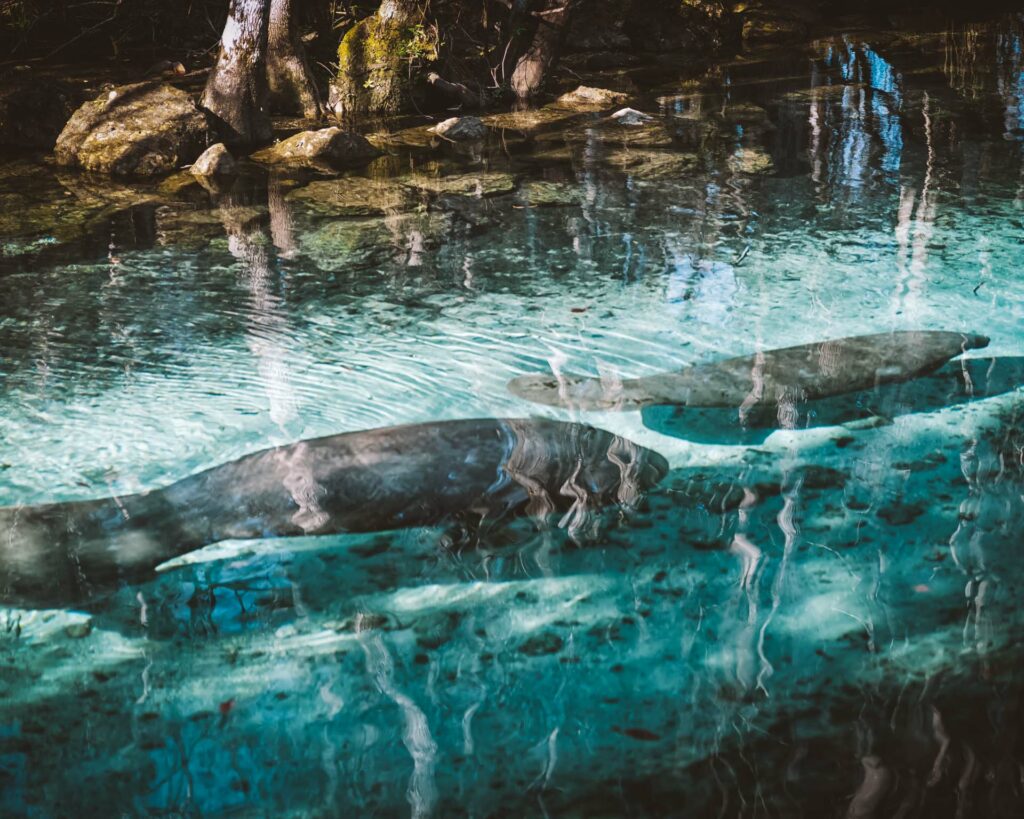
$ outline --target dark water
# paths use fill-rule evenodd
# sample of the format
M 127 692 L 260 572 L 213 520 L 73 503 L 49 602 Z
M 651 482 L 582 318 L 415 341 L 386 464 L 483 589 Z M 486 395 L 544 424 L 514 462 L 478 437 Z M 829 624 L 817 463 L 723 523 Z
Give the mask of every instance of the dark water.
M 861 33 L 720 66 L 703 81 L 664 79 L 632 103 L 656 119 L 634 129 L 604 124 L 601 114 L 500 117 L 486 145 L 464 150 L 429 143 L 421 128 L 391 129 L 388 157 L 340 179 L 247 172 L 237 184 L 211 193 L 195 184 L 123 185 L 57 170 L 28 156 L 0 164 L 0 507 L 120 496 L 161 486 L 259 449 L 323 435 L 437 419 L 542 416 L 592 424 L 665 456 L 671 471 L 633 510 L 582 508 L 581 516 L 535 515 L 486 529 L 471 548 L 452 548 L 452 523 L 374 533 L 220 542 L 78 609 L 0 611 L 0 811 L 6 815 L 479 816 L 1019 816 L 1024 808 L 1024 541 L 1024 403 L 1024 28 L 1016 19 L 929 36 Z M 526 403 L 505 389 L 510 378 L 532 372 L 599 374 L 607 383 L 731 356 L 850 335 L 912 329 L 985 332 L 992 343 L 924 379 L 804 405 L 784 419 L 769 414 L 740 425 L 735 411 L 653 407 L 640 412 L 570 412 Z

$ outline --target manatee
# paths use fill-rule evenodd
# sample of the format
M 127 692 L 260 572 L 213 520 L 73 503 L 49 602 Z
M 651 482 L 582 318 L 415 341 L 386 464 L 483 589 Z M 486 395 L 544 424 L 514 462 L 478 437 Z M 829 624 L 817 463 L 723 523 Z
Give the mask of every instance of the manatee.
M 0 600 L 23 606 L 67 606 L 100 597 L 121 583 L 147 580 L 161 563 L 220 540 L 368 532 L 454 522 L 477 528 L 518 514 L 541 518 L 560 511 L 566 513 L 560 524 L 572 531 L 596 508 L 614 503 L 629 508 L 669 471 L 663 456 L 607 432 L 584 425 L 540 419 L 485 419 L 448 421 L 382 428 L 313 439 L 256 452 L 155 490 L 120 497 L 0 509 Z
M 741 417 L 765 406 L 784 408 L 808 401 L 872 388 L 882 384 L 905 381 L 931 372 L 964 351 L 988 346 L 987 336 L 941 331 L 900 331 L 889 333 L 856 336 L 773 350 L 687 367 L 682 370 L 607 383 L 593 377 L 530 375 L 514 378 L 507 387 L 516 395 L 536 403 L 589 410 L 634 410 L 650 405 L 739 408 Z
M 745 413 L 741 422 L 738 408 L 650 406 L 642 408 L 643 425 L 661 434 L 704 444 L 759 444 L 777 429 L 801 430 L 827 426 L 850 425 L 855 428 L 861 422 L 885 422 L 909 414 L 928 413 L 1012 392 L 1024 385 L 1024 356 L 1001 356 L 997 357 L 975 357 L 950 361 L 932 372 L 905 382 L 884 384 L 870 389 L 804 402 L 780 412 L 781 407 L 761 405 L 758 411 Z

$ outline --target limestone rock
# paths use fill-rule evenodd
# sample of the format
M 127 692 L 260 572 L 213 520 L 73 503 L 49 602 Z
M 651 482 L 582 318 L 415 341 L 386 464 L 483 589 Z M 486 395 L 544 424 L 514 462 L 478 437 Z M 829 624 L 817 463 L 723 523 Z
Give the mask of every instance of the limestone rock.
M 211 131 L 207 120 L 190 95 L 165 83 L 144 82 L 114 88 L 80 107 L 72 116 L 57 139 L 54 154 L 58 163 L 111 174 L 148 176 L 167 173 L 196 159 L 211 140 Z
M 193 164 L 190 171 L 193 175 L 202 177 L 221 176 L 228 176 L 236 172 L 236 162 L 226 147 L 223 143 L 216 143 L 208 148 Z
M 323 163 L 333 165 L 348 165 L 363 164 L 380 155 L 380 151 L 372 145 L 361 135 L 343 130 L 337 126 L 313 131 L 303 131 L 251 155 L 253 159 L 269 164 L 286 164 Z
M 469 141 L 481 139 L 487 135 L 487 128 L 481 120 L 474 116 L 465 116 L 463 117 L 452 117 L 429 129 L 434 133 L 447 139 L 458 141 L 464 140 Z
M 634 126 L 641 125 L 652 120 L 652 116 L 632 108 L 627 107 L 619 110 L 612 114 L 610 119 L 618 125 L 629 126 Z
M 627 94 L 606 89 L 585 86 L 581 85 L 574 90 L 558 97 L 555 104 L 561 107 L 577 109 L 595 109 L 606 108 L 625 103 L 628 98 Z

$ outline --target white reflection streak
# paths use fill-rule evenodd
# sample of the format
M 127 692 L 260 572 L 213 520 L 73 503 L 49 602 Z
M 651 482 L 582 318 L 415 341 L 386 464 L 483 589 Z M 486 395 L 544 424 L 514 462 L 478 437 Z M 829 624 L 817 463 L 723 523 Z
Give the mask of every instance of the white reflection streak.
M 763 552 L 747 536 L 744 531 L 749 523 L 750 509 L 757 504 L 757 496 L 751 489 L 743 487 L 744 497 L 738 509 L 738 529 L 730 545 L 730 553 L 739 558 L 741 570 L 740 585 L 746 604 L 746 615 L 735 639 L 735 672 L 737 681 L 745 692 L 752 687 L 754 680 L 754 663 L 752 646 L 755 638 L 759 607 L 758 603 L 759 591 L 756 581 L 763 558 Z
M 380 692 L 394 702 L 402 710 L 403 723 L 403 742 L 413 761 L 413 770 L 407 790 L 407 798 L 412 809 L 412 818 L 427 817 L 432 813 L 437 797 L 434 775 L 437 753 L 437 745 L 430 732 L 426 716 L 413 700 L 397 689 L 394 682 L 394 666 L 390 655 L 380 636 L 364 632 L 360 635 L 363 649 L 366 655 L 367 669 Z

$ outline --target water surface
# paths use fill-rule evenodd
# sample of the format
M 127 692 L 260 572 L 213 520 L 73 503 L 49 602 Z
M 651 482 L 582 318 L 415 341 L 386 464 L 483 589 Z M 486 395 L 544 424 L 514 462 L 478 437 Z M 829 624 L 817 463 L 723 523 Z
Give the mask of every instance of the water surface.
M 720 65 L 705 79 L 662 77 L 634 103 L 657 119 L 635 130 L 607 126 L 599 113 L 501 116 L 488 143 L 466 151 L 426 143 L 421 128 L 391 127 L 388 156 L 340 178 L 247 171 L 234 186 L 210 192 L 195 184 L 122 185 L 59 170 L 37 157 L 12 157 L 0 166 L 0 506 L 115 496 L 150 489 L 269 446 L 346 431 L 453 418 L 544 416 L 593 424 L 663 454 L 672 470 L 635 513 L 604 516 L 582 542 L 560 521 L 521 520 L 487 533 L 477 549 L 451 550 L 445 526 L 360 535 L 223 542 L 169 565 L 154 581 L 125 587 L 86 610 L 3 610 L 0 622 L 0 807 L 6 815 L 73 816 L 86 796 L 96 815 L 1018 816 L 1024 804 L 1021 533 L 1024 522 L 1024 277 L 1024 28 L 1015 21 L 916 36 L 865 31 Z M 573 412 L 526 404 L 505 387 L 526 372 L 574 372 L 615 380 L 826 338 L 907 329 L 985 332 L 992 344 L 920 381 L 805 407 L 799 415 L 742 428 L 731 411 Z

